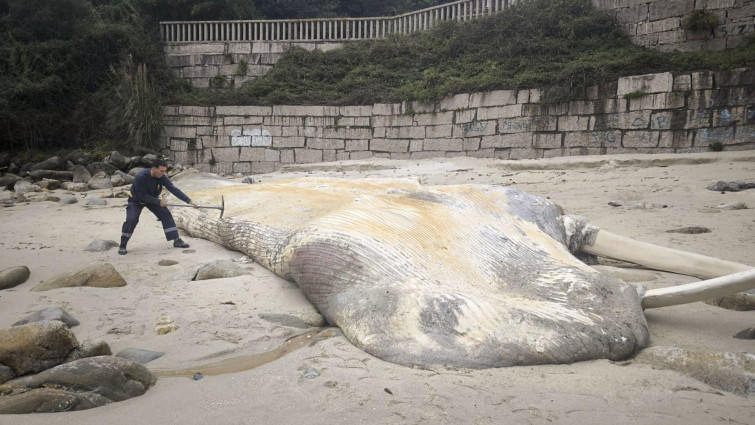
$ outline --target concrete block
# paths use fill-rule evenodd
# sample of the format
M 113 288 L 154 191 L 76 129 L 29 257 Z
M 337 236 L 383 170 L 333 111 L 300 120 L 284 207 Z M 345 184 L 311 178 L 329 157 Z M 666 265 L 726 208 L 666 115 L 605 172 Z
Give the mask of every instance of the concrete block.
M 593 147 L 600 147 L 614 145 L 620 145 L 621 141 L 621 132 L 617 130 L 609 130 L 607 131 L 599 131 L 577 132 L 566 133 L 563 142 L 564 147 L 572 148 L 575 147 L 584 147 L 588 148 Z
M 392 104 L 374 104 L 372 107 L 372 115 L 376 116 L 385 115 L 399 115 L 403 114 L 402 107 L 402 103 L 396 103 Z
M 628 131 L 623 134 L 622 141 L 622 146 L 626 148 L 634 148 L 657 147 L 658 145 L 660 133 L 656 131 Z
M 445 152 L 439 151 L 423 151 L 419 152 L 412 152 L 410 156 L 411 159 L 426 159 L 444 157 Z
M 492 148 L 532 147 L 532 142 L 533 134 L 529 132 L 525 133 L 503 134 L 488 136 L 483 136 L 481 140 L 481 149 Z
M 272 115 L 291 116 L 339 116 L 339 108 L 332 106 L 311 106 L 289 105 L 277 105 L 272 108 Z
M 476 118 L 477 109 L 467 109 L 465 110 L 461 110 L 455 111 L 454 123 L 459 124 L 468 123 L 474 121 Z
M 692 90 L 698 90 L 713 89 L 713 73 L 706 71 L 704 72 L 695 72 L 691 73 L 691 82 Z
M 407 109 L 412 111 L 416 114 L 424 114 L 437 112 L 434 104 L 430 103 L 425 103 L 417 101 L 413 101 L 408 104 Z
M 223 124 L 230 126 L 248 126 L 253 125 L 258 126 L 263 124 L 264 117 L 260 116 L 228 116 L 223 119 Z
M 670 93 L 659 93 L 655 94 L 650 94 L 641 97 L 628 99 L 629 103 L 629 110 L 632 111 L 648 109 L 667 109 L 666 101 L 667 97 Z
M 407 126 L 411 126 L 415 125 L 414 116 L 408 115 L 382 115 L 380 116 L 376 116 L 372 118 L 372 125 L 375 127 L 392 127 Z
M 351 152 L 354 151 L 364 151 L 369 149 L 369 140 L 345 140 L 345 151 Z
M 434 125 L 452 124 L 454 117 L 454 111 L 448 112 L 441 112 L 433 113 L 415 114 L 414 119 L 415 123 L 420 126 Z
M 266 174 L 271 173 L 275 171 L 279 168 L 279 164 L 271 162 L 252 162 L 252 174 Z
M 222 116 L 271 116 L 273 108 L 268 106 L 215 106 L 215 114 Z
M 466 93 L 462 94 L 459 94 L 441 99 L 439 103 L 440 110 L 458 111 L 460 109 L 465 109 L 469 108 L 469 99 L 470 95 Z
M 513 160 L 522 159 L 537 159 L 543 157 L 543 149 L 519 148 L 512 148 L 509 154 L 509 159 Z
M 708 146 L 708 144 L 718 142 L 724 144 L 724 145 L 729 144 L 734 140 L 735 131 L 734 126 L 726 126 L 728 127 L 701 128 L 697 130 L 695 138 L 695 146 Z
M 169 142 L 169 144 L 171 151 L 176 152 L 184 152 L 188 150 L 189 144 L 189 140 L 185 139 L 177 139 L 171 138 Z
M 184 115 L 204 117 L 210 117 L 215 115 L 216 107 L 189 106 L 177 106 L 177 115 Z
M 618 129 L 629 129 L 633 130 L 646 129 L 649 127 L 649 123 L 651 111 L 647 110 L 639 110 L 641 111 L 625 112 L 610 114 L 596 115 L 594 128 L 597 130 Z
M 649 3 L 649 19 L 653 21 L 670 17 L 676 17 L 688 14 L 694 10 L 695 4 L 695 0 L 675 0 L 673 1 L 657 1 Z
M 165 127 L 164 132 L 166 137 L 182 138 L 187 139 L 191 139 L 197 137 L 197 128 L 192 126 L 173 126 L 169 127 Z
M 373 105 L 362 105 L 360 106 L 341 106 L 339 109 L 340 115 L 350 117 L 369 117 L 373 115 Z
M 333 150 L 329 149 L 327 150 L 323 150 L 322 152 L 323 158 L 323 162 L 332 162 L 337 160 L 336 150 Z
M 239 161 L 239 148 L 231 147 L 224 148 L 213 148 L 211 151 L 217 163 L 231 163 Z
M 517 98 L 517 103 L 529 103 L 529 94 L 530 96 L 529 90 L 525 89 L 523 89 L 517 91 L 516 100 Z
M 238 162 L 232 164 L 232 169 L 233 173 L 250 174 L 252 173 L 252 164 L 249 162 Z
M 304 117 L 294 117 L 273 115 L 271 116 L 265 116 L 263 120 L 263 124 L 269 126 L 297 126 L 299 127 L 304 125 Z
M 481 149 L 472 151 L 468 151 L 467 150 L 466 155 L 470 157 L 481 158 L 494 158 L 496 150 L 491 148 L 489 149 Z
M 371 151 L 354 151 L 356 152 L 351 152 L 349 153 L 349 157 L 351 160 L 355 160 L 368 159 L 373 157 L 373 152 Z
M 273 139 L 273 143 L 272 147 L 280 149 L 283 148 L 301 148 L 305 146 L 305 137 L 278 137 Z
M 378 152 L 408 152 L 409 140 L 381 139 L 372 139 L 370 142 L 370 150 Z
M 746 86 L 755 86 L 755 68 L 739 68 L 734 70 L 724 71 L 714 71 L 714 80 L 717 87 Z
M 343 139 L 328 139 L 308 138 L 306 142 L 306 147 L 311 149 L 330 150 L 345 149 L 345 143 Z
M 425 139 L 423 143 L 423 151 L 462 151 L 463 147 L 462 139 Z
M 703 109 L 699 109 L 695 110 L 688 110 L 685 124 L 683 129 L 701 128 L 706 127 L 710 127 L 713 114 L 711 110 Z
M 557 131 L 558 117 L 550 116 L 535 116 L 531 117 L 499 119 L 497 128 L 499 133 L 514 133 L 535 131 L 539 131 L 543 132 L 548 131 Z
M 744 123 L 746 120 L 746 107 L 732 107 L 730 108 L 726 108 L 714 110 L 712 120 L 712 127 L 721 127 L 736 123 Z
M 331 116 L 326 117 L 306 117 L 304 121 L 304 126 L 319 127 L 330 127 L 335 126 L 336 118 Z
M 252 52 L 252 43 L 248 42 L 229 42 L 227 52 L 233 54 L 250 55 Z
M 420 139 L 425 138 L 425 127 L 387 127 L 386 130 L 385 137 L 389 139 Z M 352 137 L 355 138 L 366 138 L 364 137 Z
M 306 163 L 316 163 L 323 162 L 323 153 L 321 150 L 303 149 L 295 149 L 295 163 L 299 164 Z
M 590 100 L 579 100 L 575 101 L 569 101 L 569 115 L 589 115 L 595 113 L 594 102 Z
M 336 160 L 338 161 L 342 161 L 349 160 L 350 158 L 349 152 L 342 151 L 338 151 L 336 155 Z
M 498 90 L 500 91 L 495 91 L 470 94 L 469 107 L 475 108 L 476 107 L 488 107 L 510 105 L 517 103 L 516 90 Z
M 427 138 L 449 138 L 455 135 L 453 134 L 454 126 L 450 124 L 446 125 L 441 125 L 429 126 L 425 127 L 426 135 Z
M 415 152 L 422 151 L 423 149 L 424 144 L 422 139 L 411 139 L 409 145 L 409 151 L 411 152 Z
M 617 92 L 617 96 L 622 97 L 626 94 L 637 91 L 641 91 L 649 93 L 671 92 L 673 88 L 673 75 L 669 72 L 664 73 L 650 74 L 619 78 Z
M 674 117 L 672 113 L 668 111 L 664 111 L 662 112 L 655 112 L 651 114 L 649 121 L 650 125 L 650 129 L 655 130 L 666 130 L 671 129 L 674 122 Z
M 264 152 L 264 161 L 267 162 L 280 162 L 280 156 L 281 158 L 280 152 L 279 150 L 269 149 L 265 149 Z
M 565 116 L 561 116 L 557 118 L 557 131 L 582 131 L 591 130 L 590 125 L 593 117 L 583 116 L 572 116 L 569 115 Z
M 556 148 L 554 149 L 543 149 L 543 158 L 550 158 L 568 156 L 568 149 L 566 148 Z
M 295 137 L 300 135 L 299 127 L 293 126 L 285 126 L 283 127 L 279 127 L 281 128 L 281 132 L 280 137 Z
M 465 151 L 476 151 L 480 149 L 481 139 L 481 137 L 477 137 L 473 138 L 468 138 L 462 139 L 463 141 L 462 150 Z
M 548 115 L 552 116 L 565 115 L 569 114 L 569 105 L 568 101 L 563 103 L 553 104 L 529 104 L 523 105 L 522 116 L 537 116 Z
M 500 118 L 510 118 L 522 116 L 523 106 L 522 104 L 511 105 L 488 108 L 477 108 L 477 119 L 481 121 Z
M 404 160 L 411 159 L 411 154 L 407 152 L 408 153 L 390 153 L 390 159 L 395 160 Z
M 678 75 L 674 77 L 673 87 L 673 91 L 688 91 L 692 89 L 691 82 L 691 74 L 684 74 L 682 75 Z
M 560 148 L 562 145 L 563 133 L 535 133 L 532 140 L 532 146 L 535 148 Z
M 280 162 L 286 164 L 293 164 L 295 159 L 294 156 L 294 150 L 292 149 L 282 149 L 284 150 L 280 150 Z

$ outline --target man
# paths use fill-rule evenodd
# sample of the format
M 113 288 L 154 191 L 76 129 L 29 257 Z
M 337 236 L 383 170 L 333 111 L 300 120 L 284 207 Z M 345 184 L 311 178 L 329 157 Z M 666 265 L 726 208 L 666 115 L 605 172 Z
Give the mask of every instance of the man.
M 190 246 L 180 239 L 177 227 L 170 211 L 166 208 L 167 202 L 158 198 L 164 187 L 175 196 L 196 208 L 197 204 L 191 201 L 191 199 L 180 190 L 176 188 L 165 174 L 167 170 L 166 162 L 159 159 L 154 161 L 150 169 L 145 169 L 137 173 L 132 184 L 126 210 L 126 221 L 123 223 L 121 241 L 118 253 L 122 255 L 127 254 L 126 246 L 138 223 L 141 212 L 144 207 L 148 208 L 161 222 L 168 241 L 173 241 L 173 246 L 179 248 L 186 248 Z

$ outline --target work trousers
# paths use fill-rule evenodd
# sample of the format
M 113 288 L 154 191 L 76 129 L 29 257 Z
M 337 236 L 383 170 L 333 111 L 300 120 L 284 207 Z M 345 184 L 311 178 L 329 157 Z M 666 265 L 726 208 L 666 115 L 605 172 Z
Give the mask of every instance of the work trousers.
M 138 203 L 131 198 L 127 203 L 126 212 L 126 220 L 123 224 L 122 229 L 121 246 L 125 246 L 132 235 L 139 221 L 139 218 L 143 208 L 147 208 L 161 221 L 165 235 L 167 240 L 174 240 L 179 238 L 178 229 L 170 211 L 166 207 L 162 207 L 158 205 L 146 205 Z

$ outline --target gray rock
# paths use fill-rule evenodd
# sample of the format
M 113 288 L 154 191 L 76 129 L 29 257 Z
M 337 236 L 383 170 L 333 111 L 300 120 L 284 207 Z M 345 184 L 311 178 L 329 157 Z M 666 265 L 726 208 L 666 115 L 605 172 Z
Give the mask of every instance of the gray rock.
M 109 157 L 109 163 L 117 167 L 118 169 L 123 170 L 127 167 L 131 160 L 122 155 L 117 151 L 113 151 Z
M 157 155 L 153 154 L 147 154 L 142 157 L 140 164 L 141 165 L 146 168 L 151 167 L 154 161 L 158 159 Z
M 167 260 L 163 259 L 165 260 L 160 260 L 158 263 L 158 265 L 163 266 L 170 266 L 178 264 L 178 261 L 172 260 Z
M 30 270 L 25 266 L 18 266 L 16 267 L 11 267 L 0 271 L 0 290 L 5 289 L 12 288 L 21 284 L 27 281 L 30 275 Z
M 86 167 L 82 165 L 75 165 L 73 171 L 73 176 L 72 181 L 75 183 L 85 183 L 89 181 L 92 177 L 92 175 Z
M 8 190 L 12 190 L 14 187 L 15 183 L 19 180 L 21 180 L 21 177 L 14 174 L 8 173 L 7 172 L 4 176 L 0 177 L 0 187 L 4 187 L 8 189 Z
M 125 181 L 122 176 L 118 175 L 119 174 L 114 174 L 114 175 L 110 177 L 111 183 L 113 187 L 117 187 L 125 185 Z
M 74 392 L 61 389 L 49 388 L 41 388 L 24 391 L 19 393 L 6 396 L 0 396 L 0 414 L 52 413 L 76 410 L 83 410 L 105 405 L 111 401 L 96 394 L 81 394 Z
M 77 326 L 80 324 L 78 320 L 73 317 L 59 306 L 52 306 L 35 312 L 13 324 L 13 326 L 18 326 L 36 322 L 51 321 L 59 321 L 67 325 L 69 328 Z
M 99 172 L 103 172 L 108 175 L 112 175 L 118 169 L 114 165 L 103 162 L 95 162 L 88 165 L 87 168 L 93 176 Z
M 251 176 L 247 176 L 243 178 L 241 182 L 245 184 L 251 184 L 255 183 L 255 181 L 253 177 Z
M 729 310 L 738 311 L 748 311 L 755 310 L 755 294 L 739 293 L 723 297 L 705 301 L 706 304 L 713 305 Z
M 81 165 L 85 166 L 89 164 L 93 161 L 93 155 L 88 152 L 79 151 L 75 151 L 68 155 L 67 160 L 77 165 Z
M 30 171 L 39 170 L 64 170 L 66 165 L 66 159 L 56 156 L 54 156 L 43 161 L 32 165 L 29 169 Z
M 78 199 L 73 195 L 63 195 L 58 202 L 59 204 L 66 205 L 74 204 L 78 202 Z
M 114 187 L 109 177 L 94 177 L 87 182 L 88 187 L 93 190 L 100 189 L 108 189 Z
M 54 179 L 41 179 L 43 180 L 37 182 L 38 185 L 44 190 L 44 189 L 51 190 L 59 189 L 61 184 L 62 183 L 58 180 Z
M 58 275 L 47 281 L 41 283 L 33 288 L 32 291 L 45 291 L 58 288 L 88 286 L 90 287 L 109 288 L 126 286 L 125 280 L 110 263 L 95 263 L 78 270 L 65 273 Z
M 755 328 L 749 328 L 744 330 L 743 330 L 734 335 L 734 338 L 741 339 L 746 339 L 750 340 L 755 339 Z
M 193 280 L 199 281 L 200 280 L 207 280 L 211 279 L 235 277 L 250 274 L 248 271 L 237 264 L 229 260 L 215 260 L 204 264 L 198 269 L 196 275 Z
M 0 329 L 0 363 L 11 368 L 15 374 L 19 376 L 29 373 L 39 372 L 62 363 L 70 352 L 79 346 L 78 341 L 63 322 L 55 321 L 48 321 L 44 322 L 37 322 L 15 327 Z
M 85 192 L 89 190 L 89 187 L 87 183 L 80 183 L 64 182 L 62 185 L 63 189 L 73 192 Z
M 80 346 L 72 351 L 67 357 L 65 363 L 77 360 L 83 358 L 112 355 L 111 347 L 103 340 L 85 340 Z
M 14 378 L 16 376 L 15 375 L 12 369 L 6 366 L 2 365 L 0 365 L 0 384 L 2 384 Z
M 135 348 L 126 348 L 115 354 L 115 356 L 127 359 L 141 364 L 145 364 L 164 356 L 165 353 Z
M 41 191 L 41 187 L 28 181 L 24 180 L 19 180 L 14 184 L 14 189 L 17 194 L 22 194 L 30 192 L 37 192 Z
M 755 182 L 731 181 L 732 182 L 719 181 L 715 184 L 707 187 L 708 190 L 715 191 L 726 192 L 724 191 L 735 192 L 755 188 Z
M 42 200 L 42 201 L 55 202 L 57 202 L 56 203 L 60 201 L 60 197 L 59 196 L 51 195 L 46 195 Z
M 73 178 L 73 173 L 69 171 L 48 170 L 44 169 L 30 171 L 29 176 L 35 181 L 46 179 L 50 179 L 62 181 L 71 181 Z
M 302 378 L 307 379 L 314 379 L 320 376 L 320 374 L 316 369 L 312 368 L 306 368 L 302 374 Z
M 85 197 L 85 205 L 92 206 L 92 205 L 97 206 L 103 206 L 107 205 L 107 201 L 104 199 L 99 197 L 92 194 L 90 194 Z
M 128 171 L 128 174 L 133 177 L 140 171 L 144 169 L 146 167 L 134 167 Z
M 96 239 L 89 244 L 84 250 L 88 252 L 103 252 L 107 251 L 112 248 L 119 246 L 119 243 L 112 240 L 108 240 Z
M 116 171 L 114 175 L 117 175 L 123 178 L 125 184 L 132 184 L 135 177 L 122 171 L 118 170 L 119 171 Z
M 56 388 L 64 388 L 68 396 L 74 396 L 78 400 L 72 400 L 64 404 L 63 408 L 69 410 L 82 410 L 124 400 L 144 394 L 150 386 L 154 385 L 156 379 L 147 368 L 138 363 L 118 357 L 106 356 L 101 356 L 81 359 L 52 368 L 38 374 L 9 381 L 6 385 L 19 392 L 29 389 L 33 390 L 19 394 L 23 395 L 37 389 Z M 8 404 L 14 405 L 15 411 L 19 412 L 18 402 L 13 399 L 19 395 L 0 398 L 1 413 L 8 412 Z M 45 403 L 54 407 L 56 402 L 49 402 Z M 27 400 L 26 405 L 33 404 Z M 48 411 L 63 411 L 61 410 L 47 410 Z

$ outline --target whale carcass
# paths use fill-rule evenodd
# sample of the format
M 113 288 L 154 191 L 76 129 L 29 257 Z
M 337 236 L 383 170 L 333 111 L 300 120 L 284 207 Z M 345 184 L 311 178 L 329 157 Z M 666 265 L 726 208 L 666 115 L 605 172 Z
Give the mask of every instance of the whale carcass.
M 211 205 L 224 197 L 226 210 L 222 220 L 216 213 L 187 208 L 173 210 L 177 224 L 192 236 L 204 238 L 246 254 L 278 276 L 296 283 L 329 323 L 339 327 L 352 343 L 376 357 L 395 363 L 423 367 L 445 366 L 478 368 L 551 363 L 564 363 L 601 358 L 617 360 L 629 357 L 648 344 L 649 336 L 639 294 L 634 286 L 596 271 L 572 255 L 561 209 L 550 201 L 510 188 L 491 185 L 422 186 L 411 180 L 302 178 L 259 184 L 236 184 L 204 173 L 184 173 L 178 183 L 198 204 Z

